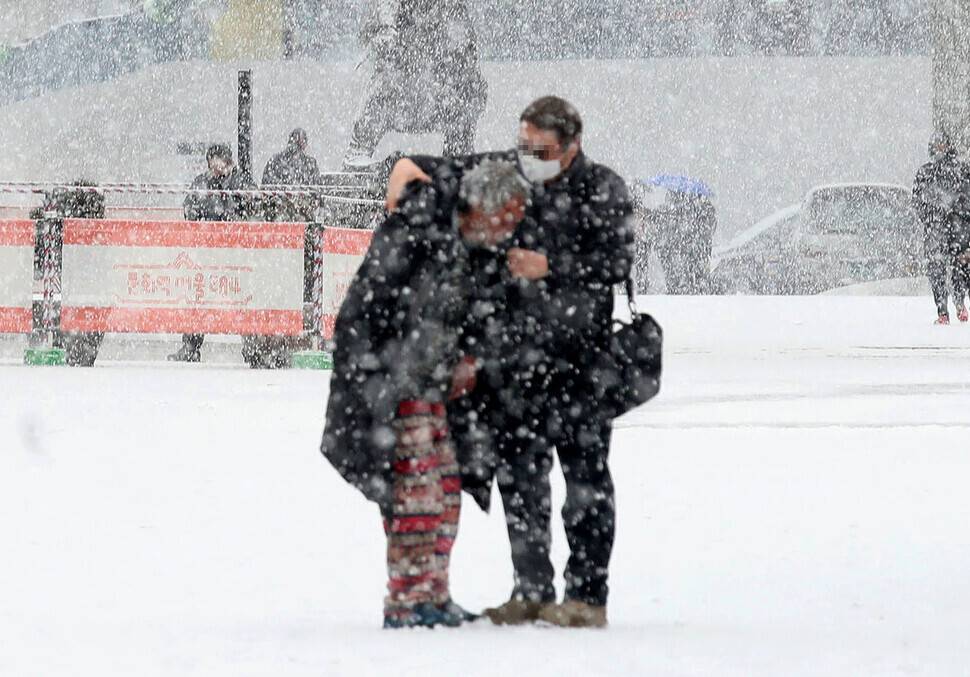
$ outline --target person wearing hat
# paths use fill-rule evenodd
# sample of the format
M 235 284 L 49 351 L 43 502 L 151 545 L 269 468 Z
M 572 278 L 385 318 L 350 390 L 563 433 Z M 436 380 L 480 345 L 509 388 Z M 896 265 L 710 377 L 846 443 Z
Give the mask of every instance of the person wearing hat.
M 206 152 L 207 171 L 197 176 L 193 181 L 183 204 L 184 218 L 189 221 L 238 221 L 247 220 L 252 212 L 248 200 L 240 196 L 215 193 L 201 193 L 193 191 L 216 191 L 255 190 L 255 185 L 236 166 L 233 160 L 232 151 L 228 144 L 218 143 L 209 146 Z M 167 357 L 170 361 L 185 362 L 199 362 L 201 357 L 200 353 L 204 338 L 204 334 L 184 334 L 182 348 Z M 246 354 L 247 345 L 244 340 L 244 356 L 249 360 Z

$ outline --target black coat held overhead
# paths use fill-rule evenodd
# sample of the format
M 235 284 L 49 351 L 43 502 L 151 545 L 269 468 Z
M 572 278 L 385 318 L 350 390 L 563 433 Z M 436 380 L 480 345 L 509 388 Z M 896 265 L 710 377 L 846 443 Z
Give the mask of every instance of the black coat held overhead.
M 321 451 L 343 477 L 386 511 L 390 507 L 395 439 L 392 424 L 399 401 L 413 399 L 443 402 L 447 396 L 452 370 L 458 356 L 461 330 L 467 313 L 468 250 L 460 237 L 454 215 L 454 193 L 416 183 L 410 186 L 397 212 L 391 214 L 375 232 L 372 243 L 351 284 L 336 320 L 334 366 Z
M 499 390 L 502 408 L 524 411 L 544 400 L 555 406 L 580 406 L 592 416 L 607 420 L 615 415 L 604 402 L 605 384 L 616 377 L 609 355 L 613 333 L 614 287 L 630 276 L 633 254 L 632 206 L 626 185 L 615 173 L 580 154 L 561 178 L 534 188 L 523 221 L 509 246 L 538 251 L 548 256 L 549 275 L 538 281 L 510 280 L 495 284 L 475 284 L 471 307 L 487 308 L 490 312 L 474 312 L 463 341 L 467 351 L 482 359 L 479 384 Z M 482 432 L 480 426 L 470 425 L 460 403 L 448 409 L 464 488 L 486 510 L 498 459 L 488 438 L 503 431 Z M 463 171 L 490 157 L 516 162 L 514 151 L 449 159 L 421 156 L 411 158 L 438 183 L 459 181 Z

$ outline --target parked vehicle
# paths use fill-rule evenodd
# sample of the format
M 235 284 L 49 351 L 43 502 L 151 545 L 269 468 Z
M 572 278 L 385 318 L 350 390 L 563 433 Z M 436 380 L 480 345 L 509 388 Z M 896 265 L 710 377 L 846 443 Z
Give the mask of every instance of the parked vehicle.
M 879 280 L 922 275 L 922 264 L 920 227 L 911 206 L 909 189 L 905 186 L 886 184 L 840 184 L 811 189 L 801 204 L 790 206 L 773 214 L 739 235 L 727 245 L 716 250 L 712 284 L 716 293 L 787 294 L 814 294 L 849 285 Z

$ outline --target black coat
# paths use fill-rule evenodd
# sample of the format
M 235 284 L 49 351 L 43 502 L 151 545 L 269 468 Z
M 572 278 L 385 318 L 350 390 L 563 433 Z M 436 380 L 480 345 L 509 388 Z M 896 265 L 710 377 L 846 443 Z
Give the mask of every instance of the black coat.
M 444 402 L 450 385 L 452 369 L 459 356 L 460 333 L 467 312 L 468 252 L 460 237 L 454 218 L 454 196 L 433 188 L 413 184 L 398 211 L 390 215 L 376 231 L 370 247 L 349 288 L 334 327 L 334 366 L 321 451 L 343 477 L 384 509 L 389 509 L 392 486 L 391 466 L 396 441 L 392 425 L 399 401 L 411 399 Z
M 289 145 L 285 150 L 273 156 L 264 169 L 261 185 L 265 188 L 271 186 L 313 186 L 321 184 L 321 176 L 317 161 L 294 145 Z M 301 195 L 293 197 L 273 196 L 264 201 L 265 218 L 270 221 L 314 221 L 319 200 L 315 195 Z
M 958 203 L 966 201 L 966 197 L 970 192 L 970 166 L 951 153 L 937 160 L 929 162 L 920 167 L 915 177 L 913 189 L 913 206 L 923 226 L 928 250 L 938 246 L 945 246 L 952 216 Z
M 189 221 L 246 221 L 252 214 L 253 199 L 237 195 L 203 194 L 189 193 L 183 203 L 184 216 Z M 219 178 L 209 172 L 198 175 L 189 187 L 194 190 L 211 190 L 218 191 L 251 190 L 256 188 L 251 182 L 246 180 L 237 167 L 228 174 Z
M 468 423 L 468 410 L 479 406 L 502 407 L 517 419 L 546 406 L 580 406 L 592 416 L 608 418 L 612 415 L 598 404 L 596 392 L 601 392 L 597 371 L 609 349 L 613 328 L 614 286 L 630 276 L 633 254 L 632 206 L 625 183 L 612 171 L 579 155 L 566 173 L 552 183 L 535 187 L 524 217 L 511 245 L 545 253 L 551 272 L 545 279 L 533 282 L 499 276 L 475 286 L 473 303 L 489 311 L 474 313 L 467 327 L 467 350 L 481 358 L 483 366 L 479 373 L 479 395 L 495 394 L 491 399 L 479 400 L 476 393 L 448 409 L 462 473 L 463 487 L 485 508 L 498 459 L 489 441 L 490 433 Z M 499 153 L 446 160 L 423 156 L 412 158 L 436 183 L 458 181 L 464 170 L 488 157 L 514 160 L 515 153 Z

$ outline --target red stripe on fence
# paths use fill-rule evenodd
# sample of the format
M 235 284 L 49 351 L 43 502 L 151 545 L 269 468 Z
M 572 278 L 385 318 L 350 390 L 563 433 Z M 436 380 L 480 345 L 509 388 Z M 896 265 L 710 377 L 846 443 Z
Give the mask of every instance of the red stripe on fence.
M 0 307 L 0 333 L 29 333 L 32 329 L 32 314 L 31 309 L 27 308 L 5 307 Z
M 367 252 L 374 232 L 370 230 L 334 228 L 328 227 L 323 230 L 323 249 L 324 253 L 340 254 L 363 255 Z
M 180 221 L 146 221 L 67 219 L 64 223 L 64 245 L 155 247 L 278 249 L 303 249 L 305 224 L 299 223 L 200 222 Z
M 334 335 L 335 327 L 337 316 L 335 315 L 323 315 L 321 318 L 321 336 L 325 339 L 332 339 Z
M 23 219 L 8 220 L 0 221 L 0 246 L 33 246 L 35 238 L 35 226 L 34 221 Z
M 99 331 L 145 333 L 205 333 L 279 335 L 298 335 L 303 329 L 303 313 L 298 310 L 228 310 L 206 309 L 145 309 L 90 307 L 63 307 L 61 314 L 61 328 L 70 331 Z

